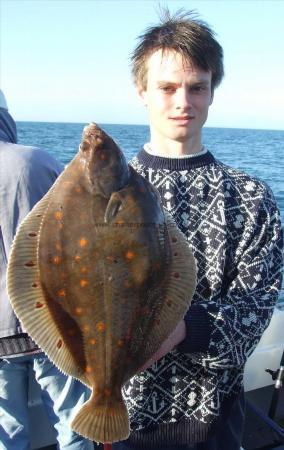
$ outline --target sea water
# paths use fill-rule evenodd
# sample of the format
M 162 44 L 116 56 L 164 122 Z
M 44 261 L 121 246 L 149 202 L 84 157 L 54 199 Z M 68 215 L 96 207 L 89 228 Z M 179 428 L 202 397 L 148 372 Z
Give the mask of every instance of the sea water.
M 224 163 L 241 170 L 266 182 L 271 188 L 275 196 L 281 215 L 283 225 L 284 221 L 284 151 L 284 131 L 219 128 L 205 128 L 203 132 L 203 143 L 214 155 L 218 159 Z M 82 134 L 83 128 L 86 124 L 76 123 L 21 122 L 17 122 L 18 134 L 18 143 L 35 146 L 45 149 L 66 165 L 77 153 Z M 149 127 L 144 125 L 99 124 L 118 144 L 125 154 L 128 161 L 142 148 L 144 143 L 149 141 Z M 284 295 L 283 290 L 280 299 L 284 301 Z
M 282 217 L 282 224 L 284 219 L 284 131 L 217 128 L 203 128 L 203 141 L 205 145 L 214 155 L 218 159 L 232 167 L 239 169 L 264 181 L 270 186 L 276 198 Z M 26 122 L 17 122 L 19 143 L 36 146 L 45 149 L 58 159 L 64 164 L 68 163 L 77 153 L 83 129 L 86 124 L 68 123 Z M 131 159 L 142 147 L 144 143 L 149 141 L 149 127 L 144 125 L 134 125 L 100 124 L 106 132 L 112 136 L 124 152 L 127 160 Z

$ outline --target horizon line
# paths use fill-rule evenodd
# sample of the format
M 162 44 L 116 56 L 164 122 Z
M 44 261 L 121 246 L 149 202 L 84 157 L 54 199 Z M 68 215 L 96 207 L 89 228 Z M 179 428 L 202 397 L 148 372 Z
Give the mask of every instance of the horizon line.
M 270 128 L 257 128 L 243 127 L 221 126 L 204 126 L 203 129 L 227 129 L 246 130 L 269 131 L 277 131 L 284 132 L 284 129 Z M 60 124 L 81 125 L 85 125 L 91 123 L 93 123 L 91 122 L 75 122 L 53 121 L 41 120 L 37 121 L 33 120 L 15 120 L 16 123 L 39 123 Z M 94 122 L 98 124 L 99 125 L 105 125 L 128 126 L 141 126 L 149 128 L 148 124 L 121 123 L 99 122 Z

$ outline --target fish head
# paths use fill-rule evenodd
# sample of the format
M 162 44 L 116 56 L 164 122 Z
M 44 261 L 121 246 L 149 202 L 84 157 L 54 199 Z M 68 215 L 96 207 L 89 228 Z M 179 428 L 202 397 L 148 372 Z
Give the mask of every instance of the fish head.
M 98 125 L 92 123 L 84 128 L 79 151 L 79 159 L 82 169 L 85 173 L 86 187 L 93 195 L 100 195 L 106 198 L 110 198 L 111 194 L 123 188 L 128 183 L 129 177 L 129 169 L 123 153 L 111 137 L 106 134 Z

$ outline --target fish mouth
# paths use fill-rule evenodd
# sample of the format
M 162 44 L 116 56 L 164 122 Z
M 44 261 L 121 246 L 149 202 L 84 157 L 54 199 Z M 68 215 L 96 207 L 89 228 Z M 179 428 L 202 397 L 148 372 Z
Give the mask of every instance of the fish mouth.
M 83 132 L 82 141 L 80 145 L 80 147 L 83 152 L 88 150 L 92 148 L 96 149 L 101 147 L 104 141 L 105 137 L 104 132 L 98 127 L 96 123 L 92 123 L 84 127 Z
M 84 127 L 80 147 L 80 159 L 83 169 L 86 170 L 87 188 L 92 194 L 99 194 L 108 199 L 112 193 L 119 190 L 126 185 L 129 179 L 129 172 L 126 160 L 121 150 L 112 138 L 94 122 Z

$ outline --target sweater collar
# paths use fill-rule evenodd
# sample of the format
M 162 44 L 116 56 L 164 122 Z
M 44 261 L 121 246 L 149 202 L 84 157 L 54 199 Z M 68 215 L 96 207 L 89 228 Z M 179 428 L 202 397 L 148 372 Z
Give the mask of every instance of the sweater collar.
M 150 167 L 154 169 L 162 169 L 182 171 L 183 170 L 188 170 L 208 165 L 209 164 L 215 162 L 214 156 L 208 151 L 204 154 L 199 155 L 180 158 L 176 158 L 164 157 L 153 155 L 145 151 L 144 147 L 137 155 L 138 162 L 144 165 Z

